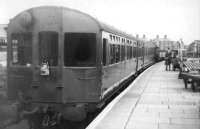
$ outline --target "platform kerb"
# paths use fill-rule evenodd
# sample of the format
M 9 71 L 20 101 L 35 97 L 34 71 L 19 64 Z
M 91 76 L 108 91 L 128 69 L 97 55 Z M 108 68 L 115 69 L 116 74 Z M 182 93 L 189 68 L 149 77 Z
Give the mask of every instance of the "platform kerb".
M 130 86 L 129 90 L 119 99 L 115 102 L 110 110 L 106 112 L 100 120 L 96 119 L 97 120 L 96 124 L 92 126 L 88 126 L 88 129 L 135 129 L 187 129 L 200 129 L 200 114 L 199 110 L 200 106 L 200 93 L 198 92 L 193 93 L 190 89 L 184 89 L 184 84 L 182 80 L 178 79 L 178 72 L 170 71 L 165 71 L 164 63 L 162 62 L 154 65 L 147 70 L 138 78 Z

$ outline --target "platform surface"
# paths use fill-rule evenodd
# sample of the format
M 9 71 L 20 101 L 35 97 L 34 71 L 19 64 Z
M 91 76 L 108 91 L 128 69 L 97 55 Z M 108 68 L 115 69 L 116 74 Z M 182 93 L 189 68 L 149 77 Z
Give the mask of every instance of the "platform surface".
M 178 79 L 178 71 L 165 71 L 164 61 L 156 64 L 152 66 L 140 75 L 129 87 L 123 94 L 111 103 L 104 110 L 86 129 L 200 129 L 200 92 L 192 92 L 191 88 L 187 89 L 184 89 L 184 84 L 182 79 Z

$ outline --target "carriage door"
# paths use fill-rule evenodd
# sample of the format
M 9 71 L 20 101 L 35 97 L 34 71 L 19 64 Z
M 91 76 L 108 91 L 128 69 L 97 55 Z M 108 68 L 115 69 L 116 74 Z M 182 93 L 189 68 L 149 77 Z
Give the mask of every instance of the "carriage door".
M 56 32 L 39 32 L 39 72 L 37 72 L 37 75 L 39 83 L 39 87 L 36 95 L 35 96 L 37 100 L 42 101 L 58 101 L 58 93 L 55 91 L 57 90 L 56 88 L 58 84 L 59 77 L 58 60 L 58 33 Z

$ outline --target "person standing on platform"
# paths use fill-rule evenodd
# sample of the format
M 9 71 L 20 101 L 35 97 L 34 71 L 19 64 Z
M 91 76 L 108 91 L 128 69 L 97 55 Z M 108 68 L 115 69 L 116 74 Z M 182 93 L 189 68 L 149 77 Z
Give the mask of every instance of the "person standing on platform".
M 168 71 L 169 62 L 168 61 L 168 56 L 165 56 L 165 66 L 166 66 L 165 70 Z
M 172 59 L 172 67 L 174 72 L 176 69 L 176 68 L 180 69 L 180 61 L 178 57 L 176 56 L 175 55 Z
M 168 71 L 170 71 L 171 65 L 171 54 L 168 48 L 168 52 L 166 54 L 165 59 L 166 71 L 170 70 Z

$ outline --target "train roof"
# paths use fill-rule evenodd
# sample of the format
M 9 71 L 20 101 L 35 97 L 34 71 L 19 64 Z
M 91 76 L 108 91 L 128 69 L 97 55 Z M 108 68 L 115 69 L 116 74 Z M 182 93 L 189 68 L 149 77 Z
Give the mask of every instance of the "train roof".
M 102 30 L 112 33 L 120 35 L 125 36 L 129 38 L 132 38 L 137 39 L 135 37 L 120 30 L 115 28 L 116 27 L 111 26 L 100 21 L 96 20 L 98 22 L 99 22 L 100 25 Z
M 110 25 L 103 23 L 105 22 L 100 21 L 97 19 L 93 17 L 88 14 L 85 13 L 78 10 L 73 9 L 65 7 L 61 7 L 64 9 L 69 9 L 69 10 L 77 12 L 82 14 L 89 18 L 91 18 L 98 24 L 100 29 L 105 31 L 108 32 L 122 36 L 124 36 L 128 38 L 134 38 L 135 40 L 135 37 L 120 30 Z
M 79 14 L 85 18 L 89 20 L 93 20 L 96 24 L 98 26 L 99 30 L 105 31 L 110 33 L 124 37 L 133 39 L 137 39 L 135 37 L 120 30 L 115 28 L 115 27 L 108 25 L 104 23 L 89 15 L 80 11 L 73 9 L 61 6 L 41 6 L 37 7 L 34 7 L 24 11 L 22 13 L 24 12 L 28 11 L 26 12 L 30 11 L 31 13 L 31 10 L 35 10 L 43 8 L 54 9 L 61 9 L 67 11 L 71 11 Z M 16 17 L 12 18 L 14 19 L 19 15 L 22 14 L 20 13 L 20 14 L 19 13 Z

